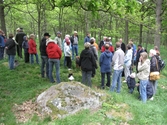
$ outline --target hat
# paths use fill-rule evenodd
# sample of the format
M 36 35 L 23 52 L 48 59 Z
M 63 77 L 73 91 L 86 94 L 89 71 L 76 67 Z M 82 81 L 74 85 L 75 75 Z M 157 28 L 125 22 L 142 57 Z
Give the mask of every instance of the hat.
M 48 34 L 50 33 L 44 33 L 44 36 L 50 36 L 48 37 L 52 36 Z
M 20 29 L 21 28 L 17 28 L 16 31 L 19 31 Z
M 57 33 L 58 34 L 62 34 L 59 30 Z
M 77 31 L 74 31 L 74 33 L 77 33 Z

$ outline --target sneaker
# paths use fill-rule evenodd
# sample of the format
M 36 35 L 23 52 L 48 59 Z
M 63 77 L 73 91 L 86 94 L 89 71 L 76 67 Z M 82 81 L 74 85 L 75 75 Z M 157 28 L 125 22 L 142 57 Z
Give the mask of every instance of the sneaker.
M 124 80 L 123 83 L 126 83 L 128 81 Z
M 152 101 L 154 98 L 155 97 L 150 97 L 152 98 L 148 99 Z
M 70 71 L 72 69 L 69 68 L 68 70 Z

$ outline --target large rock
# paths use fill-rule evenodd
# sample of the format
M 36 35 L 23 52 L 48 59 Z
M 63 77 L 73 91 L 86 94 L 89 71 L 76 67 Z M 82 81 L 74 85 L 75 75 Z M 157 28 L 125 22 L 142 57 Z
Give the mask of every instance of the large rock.
M 58 84 L 51 87 L 39 95 L 37 99 L 37 102 L 39 109 L 43 115 L 49 114 L 52 118 L 63 118 L 68 115 L 73 114 L 83 109 L 96 109 L 101 106 L 103 101 L 105 101 L 105 97 L 106 97 L 104 93 L 97 92 L 86 86 L 78 82 L 65 82 Z

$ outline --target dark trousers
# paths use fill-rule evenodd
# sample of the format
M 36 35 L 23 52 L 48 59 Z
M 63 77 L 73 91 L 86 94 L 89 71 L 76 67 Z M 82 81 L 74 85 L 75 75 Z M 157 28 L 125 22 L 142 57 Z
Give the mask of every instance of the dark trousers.
M 3 59 L 4 55 L 4 47 L 0 47 L 0 60 Z
M 67 62 L 67 67 L 70 68 L 71 68 L 71 57 L 66 57 L 68 56 L 65 57 Z
M 111 82 L 110 76 L 110 72 L 108 72 L 106 73 L 101 73 L 101 87 L 105 87 L 105 74 L 107 75 L 107 81 L 106 86 L 110 87 L 110 80 Z
M 24 53 L 24 57 L 25 63 L 29 63 L 29 53 Z
M 22 57 L 22 45 L 17 45 L 17 54 L 21 59 Z

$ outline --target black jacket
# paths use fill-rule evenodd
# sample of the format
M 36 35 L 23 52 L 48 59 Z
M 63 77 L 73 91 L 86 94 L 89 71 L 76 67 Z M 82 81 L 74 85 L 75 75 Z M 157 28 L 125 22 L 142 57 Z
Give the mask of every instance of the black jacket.
M 152 55 L 150 62 L 150 72 L 159 71 L 158 59 L 157 58 L 159 57 L 153 56 Z
M 7 39 L 7 40 L 5 44 L 5 47 L 9 47 L 8 48 L 6 51 L 7 54 L 10 55 L 16 55 L 16 49 L 14 40 L 11 38 Z
M 102 49 L 100 48 L 104 45 L 104 41 L 103 40 L 101 41 L 100 42 L 98 46 L 100 51 Z
M 46 49 L 46 38 L 43 38 L 40 43 L 40 49 L 39 47 L 40 51 L 41 56 L 47 56 Z
M 124 52 L 125 54 L 126 51 L 126 47 L 124 43 L 122 41 L 121 48 Z
M 16 39 L 15 37 L 16 42 L 20 45 L 18 46 L 22 46 L 23 41 L 24 41 L 23 37 L 27 35 L 23 32 L 20 32 L 16 34 Z
M 70 38 L 70 40 L 73 46 L 74 40 L 74 36 L 73 34 Z M 76 36 L 78 39 L 79 42 L 79 36 L 77 34 Z
M 81 66 L 81 69 L 84 71 L 92 71 L 92 70 L 94 67 L 97 68 L 97 65 L 93 54 L 91 50 L 89 49 L 84 49 L 81 53 L 80 55 L 79 66 Z

